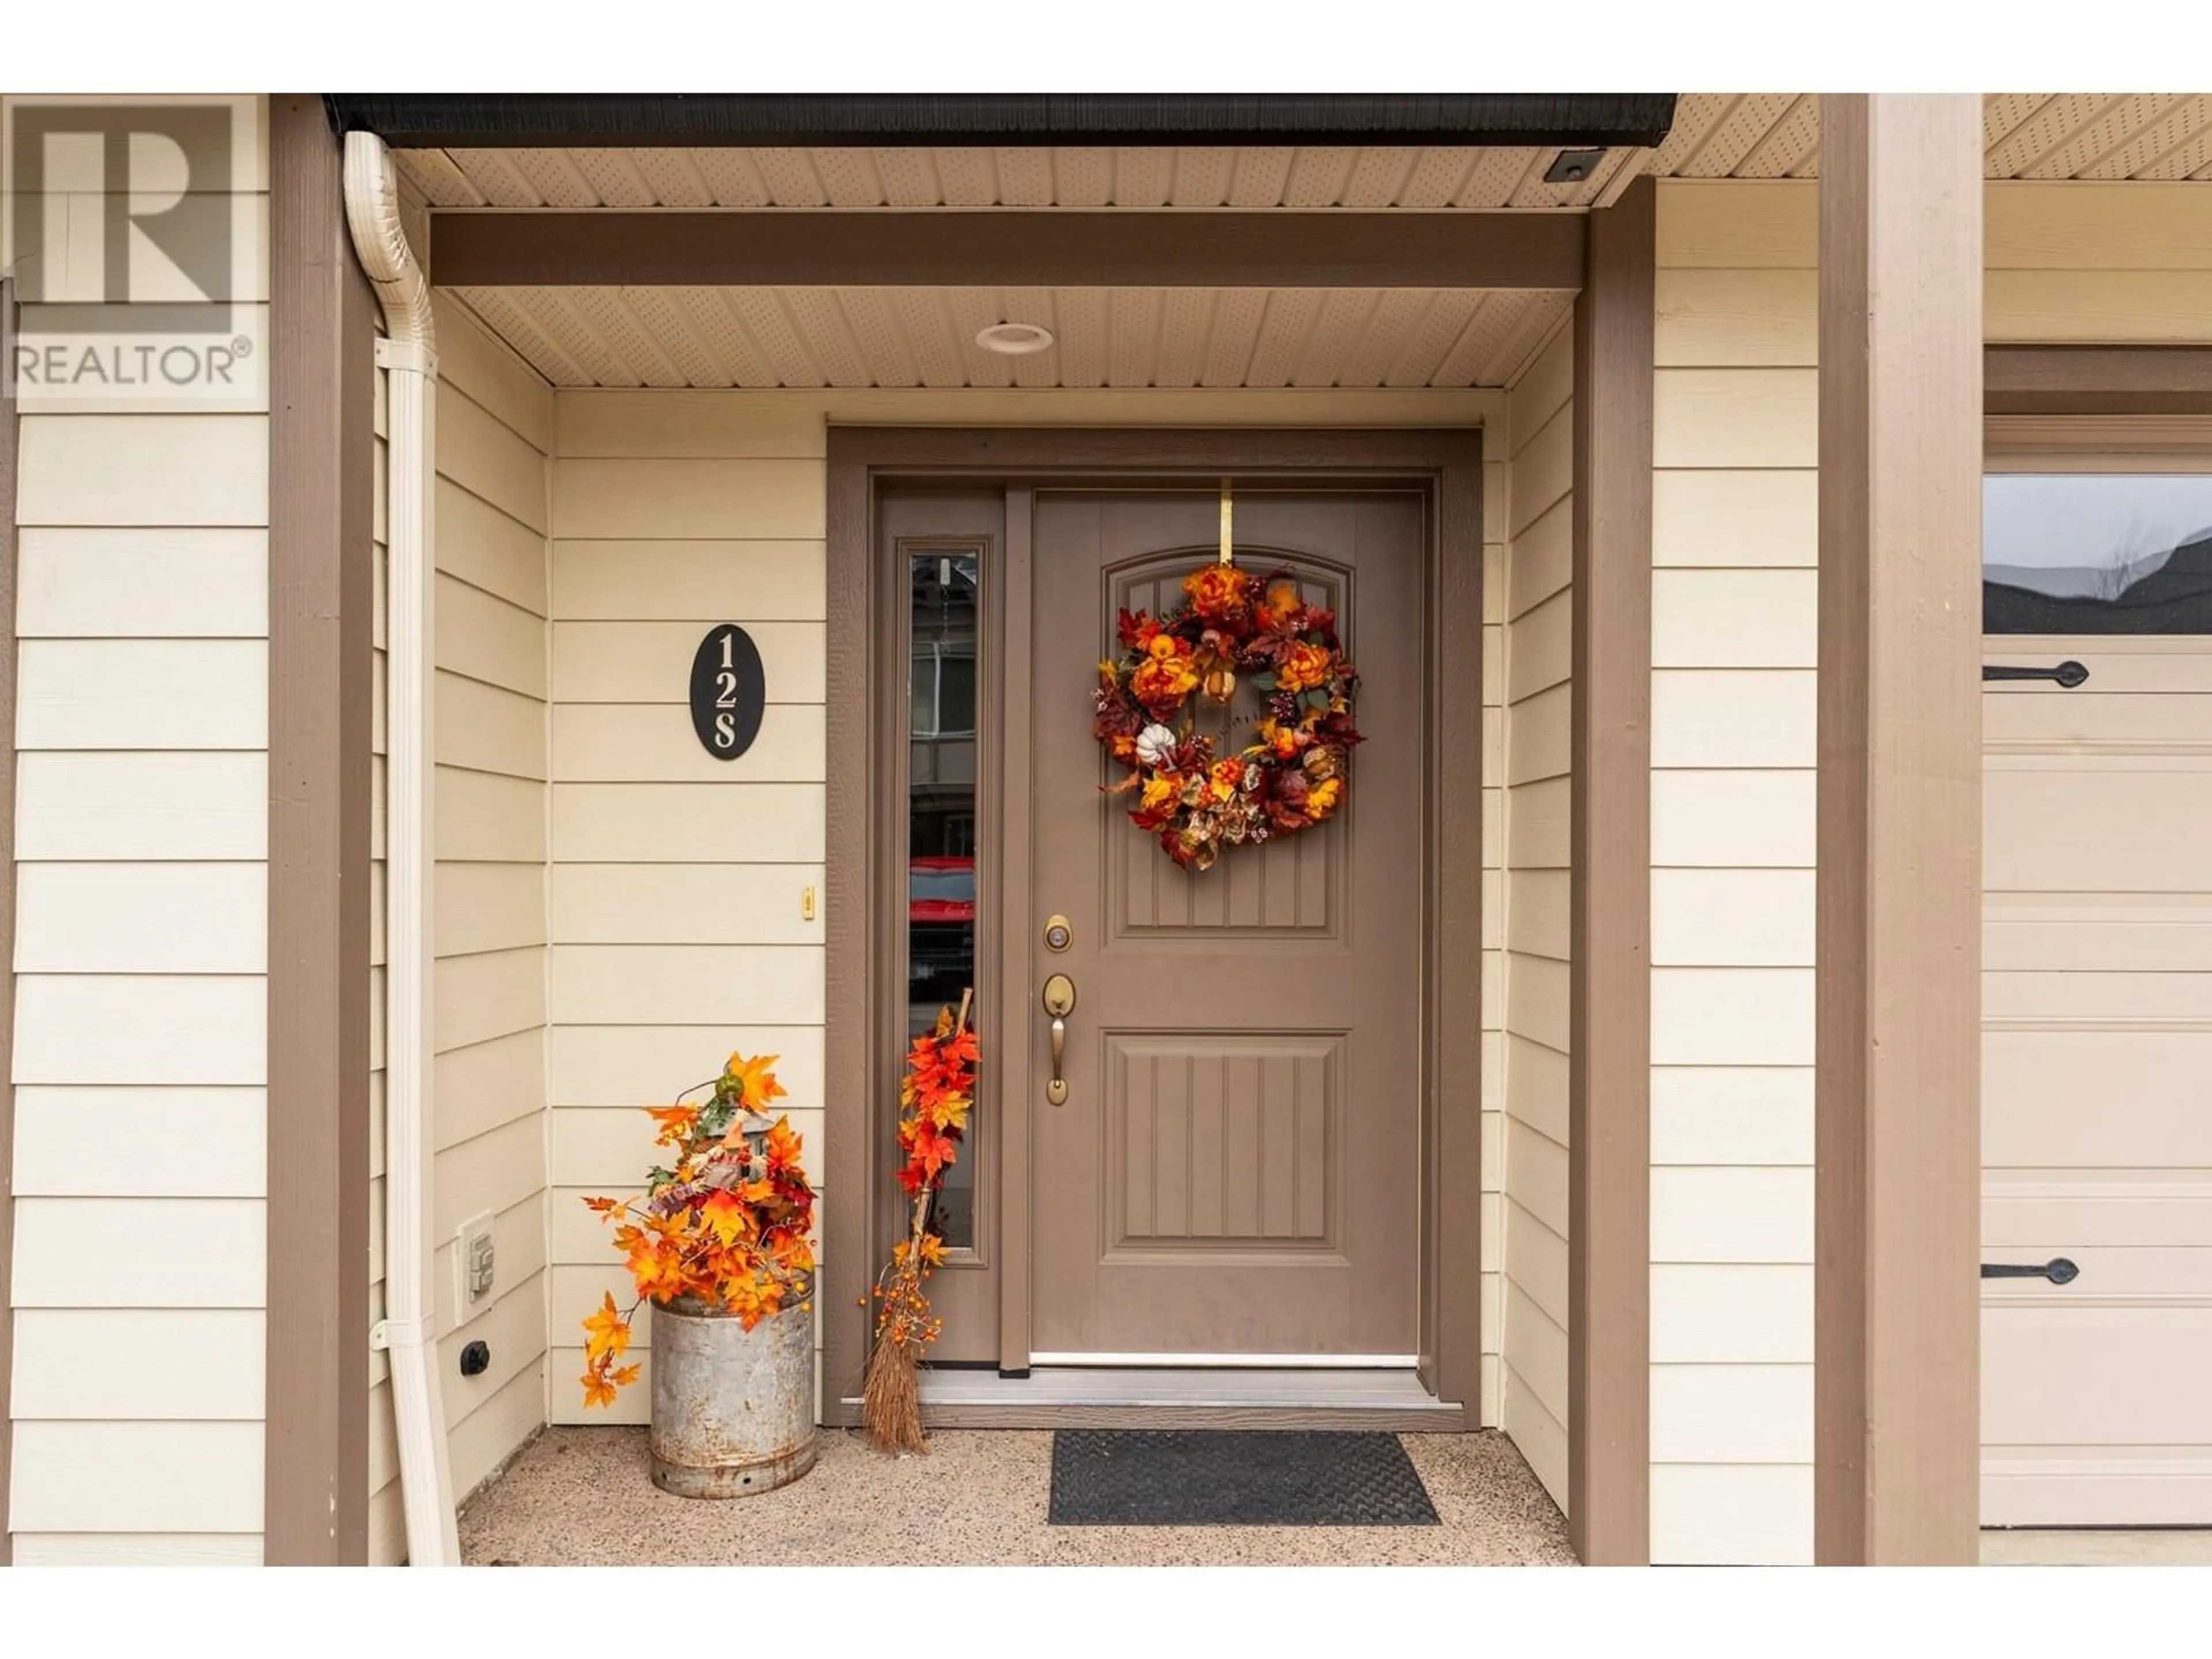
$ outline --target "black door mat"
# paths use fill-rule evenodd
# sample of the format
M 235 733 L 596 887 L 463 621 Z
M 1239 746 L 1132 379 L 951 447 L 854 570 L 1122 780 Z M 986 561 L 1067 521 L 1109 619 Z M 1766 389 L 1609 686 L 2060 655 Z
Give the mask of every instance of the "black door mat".
M 1419 1526 L 1440 1524 L 1439 1516 L 1397 1436 L 1379 1431 L 1187 1430 L 1158 1431 L 1065 1430 L 1054 1434 L 1048 1522 L 1064 1526 Z

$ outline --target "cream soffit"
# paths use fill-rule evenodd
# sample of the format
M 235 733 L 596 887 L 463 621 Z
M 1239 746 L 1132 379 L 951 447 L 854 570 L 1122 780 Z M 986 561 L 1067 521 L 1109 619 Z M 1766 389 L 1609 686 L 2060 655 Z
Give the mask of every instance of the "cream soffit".
M 1570 316 L 1572 295 L 1553 290 L 882 288 L 459 288 L 442 290 L 460 300 L 555 386 L 772 387 L 1465 388 L 1508 386 Z M 1051 349 L 1024 357 L 994 355 L 974 344 L 976 331 L 1009 318 L 1042 324 L 1056 335 Z
M 2212 179 L 2212 94 L 1996 94 L 1984 97 L 1985 177 L 1990 179 L 2089 180 Z M 1649 161 L 1649 171 L 1662 177 L 1759 179 L 1817 177 L 1818 99 L 1813 94 L 1753 94 L 1683 95 L 1673 130 Z
M 1543 181 L 1558 148 L 1394 147 L 423 149 L 396 152 L 403 171 L 432 208 L 1143 209 L 1235 210 L 1582 210 L 1611 197 L 1626 169 L 1680 178 L 1811 178 L 1817 173 L 1817 96 L 1781 94 L 1683 94 L 1671 134 L 1656 152 L 1613 149 L 1589 179 L 1568 185 Z M 2212 179 L 2212 94 L 1996 94 L 1985 95 L 1986 177 L 1994 179 Z
M 1601 198 L 1618 172 L 1644 152 L 1615 147 L 1587 180 L 1568 185 L 1543 182 L 1559 148 L 943 148 L 442 149 L 396 151 L 401 166 L 432 208 L 677 209 L 745 208 L 851 209 L 1009 208 L 1251 210 L 1583 208 Z

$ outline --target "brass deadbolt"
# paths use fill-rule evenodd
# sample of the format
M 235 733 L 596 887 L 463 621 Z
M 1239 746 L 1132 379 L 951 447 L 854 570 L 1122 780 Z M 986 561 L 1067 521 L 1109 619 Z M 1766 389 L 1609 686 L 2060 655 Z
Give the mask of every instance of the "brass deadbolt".
M 1072 927 L 1067 917 L 1054 914 L 1047 921 L 1043 933 L 1043 940 L 1048 949 L 1056 952 L 1065 951 L 1072 942 Z

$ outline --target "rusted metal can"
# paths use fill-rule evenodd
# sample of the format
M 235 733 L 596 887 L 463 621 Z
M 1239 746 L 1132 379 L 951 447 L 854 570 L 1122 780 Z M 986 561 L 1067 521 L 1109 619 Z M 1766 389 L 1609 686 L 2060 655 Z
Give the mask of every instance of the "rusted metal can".
M 687 1295 L 653 1310 L 652 1335 L 651 1478 L 662 1490 L 692 1498 L 729 1498 L 765 1492 L 794 1481 L 813 1466 L 817 1453 L 813 1331 L 811 1297 L 803 1297 L 747 1332 L 737 1317 Z

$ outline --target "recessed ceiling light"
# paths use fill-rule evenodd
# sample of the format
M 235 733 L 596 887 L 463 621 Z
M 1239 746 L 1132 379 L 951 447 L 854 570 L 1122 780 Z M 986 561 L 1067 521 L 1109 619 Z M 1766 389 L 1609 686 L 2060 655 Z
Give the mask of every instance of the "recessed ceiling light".
M 1050 331 L 1038 325 L 1018 322 L 1004 322 L 982 328 L 975 337 L 976 344 L 983 349 L 1001 355 L 1014 356 L 1031 355 L 1050 349 L 1055 338 Z

